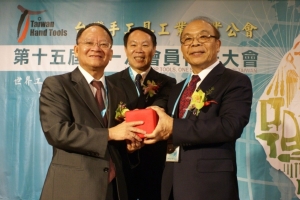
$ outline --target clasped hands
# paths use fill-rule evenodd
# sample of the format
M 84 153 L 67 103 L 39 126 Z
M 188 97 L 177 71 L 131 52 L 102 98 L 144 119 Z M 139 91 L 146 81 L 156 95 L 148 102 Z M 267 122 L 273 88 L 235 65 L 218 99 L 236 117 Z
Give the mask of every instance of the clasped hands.
M 158 123 L 156 127 L 152 133 L 148 133 L 148 134 L 143 130 L 136 127 L 134 126 L 140 125 L 144 123 L 143 121 L 127 122 L 123 122 L 117 126 L 114 127 L 109 129 L 109 141 L 110 139 L 117 140 L 126 140 L 127 146 L 127 151 L 129 152 L 133 152 L 141 148 L 146 144 L 153 144 L 159 141 L 163 140 L 167 140 L 170 136 L 172 132 L 173 124 L 173 118 L 167 115 L 163 109 L 157 106 L 150 106 L 152 107 L 147 107 L 153 109 L 157 114 L 159 118 Z M 145 138 L 141 139 L 136 133 L 143 134 Z

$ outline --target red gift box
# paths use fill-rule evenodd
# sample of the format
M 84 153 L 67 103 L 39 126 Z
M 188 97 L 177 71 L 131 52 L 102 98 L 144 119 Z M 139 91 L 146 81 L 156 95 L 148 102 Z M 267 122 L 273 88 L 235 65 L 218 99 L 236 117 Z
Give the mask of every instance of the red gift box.
M 135 126 L 138 128 L 146 131 L 146 133 L 152 133 L 156 126 L 158 121 L 158 116 L 154 110 L 152 109 L 137 109 L 139 110 L 135 110 L 127 111 L 125 114 L 125 118 L 126 122 L 139 121 L 144 121 L 144 124 Z M 142 134 L 138 134 L 137 132 L 137 134 L 140 138 L 144 138 L 144 135 Z

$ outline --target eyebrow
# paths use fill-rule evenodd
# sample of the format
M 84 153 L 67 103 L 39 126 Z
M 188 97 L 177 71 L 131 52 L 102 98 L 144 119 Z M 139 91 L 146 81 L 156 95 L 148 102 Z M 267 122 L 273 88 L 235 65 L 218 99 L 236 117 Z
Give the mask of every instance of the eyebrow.
M 95 41 L 94 39 L 90 38 L 86 38 L 82 40 L 84 40 L 84 41 L 88 40 L 91 41 L 89 40 Z M 110 42 L 109 40 L 105 39 L 101 39 L 96 41 L 105 41 Z
M 137 43 L 141 43 L 142 44 L 147 43 L 151 43 L 151 41 L 149 41 L 145 40 L 141 42 L 135 40 L 131 40 L 127 42 L 130 43 L 134 43 L 132 42 Z
M 210 34 L 209 31 L 205 30 L 202 30 L 202 31 L 195 33 L 197 34 L 186 33 L 181 36 L 183 37 L 187 35 L 189 36 L 190 35 L 197 35 L 205 33 Z

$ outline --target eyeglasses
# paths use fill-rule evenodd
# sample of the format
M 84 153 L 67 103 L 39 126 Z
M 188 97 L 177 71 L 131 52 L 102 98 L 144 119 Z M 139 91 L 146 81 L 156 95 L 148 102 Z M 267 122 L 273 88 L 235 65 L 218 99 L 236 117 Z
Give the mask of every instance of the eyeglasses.
M 181 44 L 186 45 L 184 46 L 188 46 L 192 44 L 195 38 L 196 38 L 196 40 L 200 43 L 204 43 L 209 41 L 211 37 L 212 38 L 216 38 L 217 40 L 217 37 L 212 35 L 198 35 L 195 37 L 187 36 L 183 38 L 181 38 Z
M 85 42 L 80 42 L 77 44 L 82 44 L 88 48 L 91 48 L 95 46 L 96 45 L 102 49 L 108 49 L 112 46 L 111 45 L 109 42 L 105 41 L 96 42 L 90 41 L 83 41 Z

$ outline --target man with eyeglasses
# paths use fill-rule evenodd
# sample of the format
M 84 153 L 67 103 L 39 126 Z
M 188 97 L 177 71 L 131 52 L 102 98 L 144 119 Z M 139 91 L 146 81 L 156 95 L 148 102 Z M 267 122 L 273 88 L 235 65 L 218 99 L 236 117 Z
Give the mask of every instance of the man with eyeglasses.
M 187 24 L 181 35 L 181 50 L 186 61 L 190 64 L 192 72 L 188 78 L 175 86 L 170 93 L 167 109 L 168 115 L 161 109 L 157 107 L 153 107 L 159 116 L 159 122 L 152 134 L 145 134 L 146 139 L 144 143 L 151 144 L 161 140 L 168 140 L 168 149 L 167 160 L 163 175 L 162 186 L 162 200 L 174 199 L 176 200 L 187 199 L 193 199 L 214 200 L 218 199 L 227 200 L 239 200 L 238 190 L 236 156 L 235 147 L 236 141 L 241 135 L 249 120 L 251 110 L 252 98 L 252 87 L 250 79 L 245 75 L 239 72 L 228 69 L 219 61 L 217 55 L 220 50 L 221 43 L 219 31 L 214 26 L 212 21 L 206 17 L 198 17 Z
M 149 106 L 154 105 L 158 106 L 162 108 L 166 108 L 168 97 L 172 86 L 176 85 L 176 80 L 164 74 L 155 71 L 151 66 L 152 59 L 155 53 L 157 44 L 155 35 L 151 30 L 144 27 L 132 27 L 124 36 L 124 49 L 129 63 L 129 67 L 112 75 L 107 77 L 110 81 L 123 90 L 126 94 L 128 109 L 143 109 Z M 164 167 L 166 151 L 166 141 L 162 141 L 155 144 L 143 146 L 140 150 L 133 152 L 123 152 L 124 168 L 125 176 L 127 184 L 129 197 L 132 200 L 159 200 L 161 195 L 161 180 Z M 158 89 L 154 95 L 150 96 L 144 88 L 148 87 L 149 81 L 158 85 Z M 138 76 L 140 76 L 140 80 L 136 80 Z M 140 89 L 138 85 L 142 86 Z
M 41 199 L 50 200 L 113 200 L 117 199 L 124 200 L 128 200 L 126 185 L 122 167 L 121 158 L 118 151 L 120 141 L 125 140 L 132 141 L 127 147 L 131 151 L 141 147 L 141 140 L 135 133 L 145 134 L 145 132 L 133 126 L 144 123 L 139 121 L 130 123 L 124 122 L 120 124 L 115 119 L 115 112 L 121 102 L 125 102 L 126 97 L 122 90 L 116 87 L 104 77 L 104 70 L 108 63 L 112 59 L 113 50 L 111 49 L 113 41 L 110 31 L 103 25 L 97 23 L 93 23 L 86 26 L 78 31 L 74 48 L 74 53 L 79 62 L 79 66 L 72 72 L 60 75 L 53 76 L 46 78 L 43 84 L 40 97 L 40 118 L 43 131 L 48 142 L 53 148 L 53 157 L 47 175 L 41 195 Z

